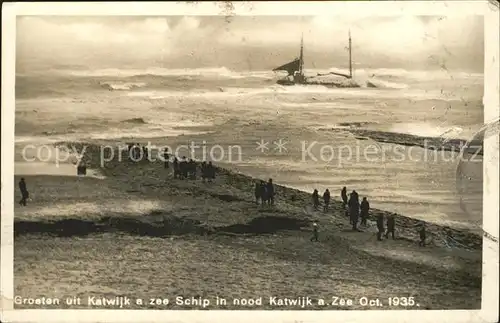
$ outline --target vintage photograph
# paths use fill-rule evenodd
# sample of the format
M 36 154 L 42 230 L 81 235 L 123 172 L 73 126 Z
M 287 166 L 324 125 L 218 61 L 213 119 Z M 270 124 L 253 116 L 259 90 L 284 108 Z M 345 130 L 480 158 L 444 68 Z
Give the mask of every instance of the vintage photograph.
M 14 309 L 285 310 L 480 310 L 482 302 L 483 237 L 489 230 L 483 227 L 483 140 L 489 125 L 484 115 L 485 23 L 482 15 L 393 15 L 365 17 L 332 15 L 149 15 L 121 16 L 21 15 L 16 17 L 15 66 L 14 231 L 13 245 Z

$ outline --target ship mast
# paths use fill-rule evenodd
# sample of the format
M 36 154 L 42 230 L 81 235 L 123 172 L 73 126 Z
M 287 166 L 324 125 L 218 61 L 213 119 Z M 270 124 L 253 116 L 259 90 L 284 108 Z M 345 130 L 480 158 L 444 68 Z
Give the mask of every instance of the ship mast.
M 303 75 L 303 34 L 302 32 L 301 41 L 300 57 L 299 70 L 299 74 L 302 75 Z
M 349 78 L 352 78 L 352 53 L 351 34 L 349 29 L 349 48 L 348 46 L 349 54 Z

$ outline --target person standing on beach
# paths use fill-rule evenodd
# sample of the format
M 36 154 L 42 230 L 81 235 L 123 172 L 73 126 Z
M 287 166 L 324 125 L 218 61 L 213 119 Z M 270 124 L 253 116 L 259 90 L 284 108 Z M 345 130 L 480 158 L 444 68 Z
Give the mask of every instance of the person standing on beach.
M 387 222 L 387 231 L 385 235 L 386 240 L 387 239 L 389 235 L 389 232 L 392 236 L 393 241 L 395 238 L 395 218 L 393 214 L 392 214 L 388 217 Z
M 254 190 L 255 200 L 256 204 L 259 205 L 259 199 L 260 201 L 262 197 L 261 194 L 261 185 L 259 181 L 256 181 L 254 186 Z
M 174 157 L 173 163 L 174 173 L 174 179 L 179 178 L 180 178 L 180 167 L 179 162 L 177 158 L 178 157 Z
M 318 189 L 314 189 L 313 193 L 312 194 L 312 198 L 314 210 L 318 210 L 319 204 L 319 194 L 317 190 Z
M 189 178 L 195 180 L 196 180 L 197 172 L 197 167 L 196 162 L 192 159 L 190 159 L 189 164 Z
M 343 204 L 344 209 L 346 207 L 348 202 L 347 193 L 347 188 L 344 186 L 341 191 L 341 197 Z
M 324 205 L 324 212 L 327 212 L 329 207 L 330 198 L 331 198 L 330 194 L 329 189 L 326 189 L 323 195 Z
M 20 183 L 19 181 L 19 186 L 22 198 L 19 203 L 20 205 L 25 206 L 26 206 L 28 197 L 29 199 L 29 193 L 27 190 L 27 188 L 26 183 L 24 178 L 21 178 Z
M 422 223 L 419 230 L 419 238 L 420 236 L 419 246 L 424 247 L 425 247 L 426 234 L 426 230 L 425 225 L 426 224 Z
M 185 156 L 183 156 L 180 163 L 179 164 L 180 174 L 180 178 L 183 179 L 187 179 L 188 175 L 188 168 L 187 161 Z
M 164 168 L 167 169 L 169 168 L 169 161 L 170 155 L 169 157 L 169 152 L 168 148 L 165 148 L 163 153 L 164 163 Z
M 213 182 L 211 181 L 215 179 L 215 168 L 210 160 L 207 166 L 208 183 L 209 182 Z
M 367 220 L 369 213 L 369 209 L 370 207 L 369 202 L 368 202 L 366 197 L 363 197 L 363 199 L 360 206 L 361 212 L 360 214 L 361 218 L 361 225 L 367 226 Z
M 141 155 L 141 149 L 142 149 L 140 145 L 140 143 L 136 143 L 135 150 L 134 148 L 135 154 L 134 161 L 136 162 L 142 160 Z
M 347 205 L 348 201 L 347 192 L 347 188 L 344 186 L 341 191 L 341 196 L 343 209 L 345 210 L 345 216 L 348 216 Z
M 358 231 L 357 225 L 359 217 L 360 206 L 359 199 L 357 192 L 354 189 L 351 194 L 350 198 L 348 202 L 349 212 L 351 222 L 353 231 Z
M 319 237 L 318 226 L 316 221 L 314 221 L 313 224 L 313 235 L 310 239 L 310 241 L 317 241 L 315 242 L 319 241 Z
M 265 181 L 261 180 L 260 183 L 260 191 L 261 205 L 263 206 L 268 203 L 269 197 L 268 199 L 267 185 Z
M 377 235 L 377 239 L 378 241 L 382 241 L 382 235 L 383 235 L 385 230 L 384 229 L 384 218 L 383 214 L 378 214 L 376 219 L 378 232 Z
M 200 167 L 201 172 L 202 182 L 205 182 L 208 177 L 207 174 L 207 165 L 206 161 L 202 161 Z
M 267 184 L 266 189 L 268 201 L 268 204 L 271 206 L 275 205 L 274 204 L 274 200 L 275 192 L 273 182 L 271 178 L 270 178 Z

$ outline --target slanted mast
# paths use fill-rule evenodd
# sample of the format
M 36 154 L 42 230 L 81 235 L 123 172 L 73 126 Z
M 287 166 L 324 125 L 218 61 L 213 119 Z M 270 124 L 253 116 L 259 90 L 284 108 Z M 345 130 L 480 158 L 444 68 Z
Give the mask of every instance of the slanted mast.
M 303 65 L 304 61 L 303 56 L 303 33 L 301 36 L 301 43 L 300 56 L 299 60 L 300 58 L 300 62 L 299 73 L 301 75 L 303 75 Z
M 307 81 L 304 75 L 304 50 L 303 33 L 301 36 L 300 55 L 292 61 L 276 68 L 272 71 L 287 71 L 288 74 L 288 78 L 278 80 L 277 83 L 283 85 L 306 84 L 315 84 Z M 347 74 L 335 72 L 330 72 L 326 74 L 318 74 L 318 76 L 329 75 L 335 75 L 344 77 L 348 79 L 352 79 L 353 75 L 352 58 L 352 46 L 351 33 L 349 29 L 348 36 L 348 47 L 344 47 L 349 51 L 349 73 Z M 293 80 L 290 79 L 290 76 L 293 77 Z
M 300 53 L 299 57 L 290 62 L 273 69 L 273 71 L 286 71 L 288 74 L 288 76 L 295 76 L 297 71 L 299 75 L 303 75 L 303 67 L 304 63 L 303 56 L 303 37 L 302 35 L 301 42 L 301 46 Z

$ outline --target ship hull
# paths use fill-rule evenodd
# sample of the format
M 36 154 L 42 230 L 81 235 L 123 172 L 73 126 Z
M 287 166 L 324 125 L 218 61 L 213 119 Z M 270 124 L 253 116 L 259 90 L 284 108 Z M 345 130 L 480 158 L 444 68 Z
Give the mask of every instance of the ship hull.
M 289 80 L 278 80 L 276 83 L 283 86 L 305 85 L 319 85 L 331 88 L 359 88 L 360 86 L 359 84 L 353 83 L 348 84 L 327 82 L 323 83 L 324 82 L 302 82 L 300 83 Z

